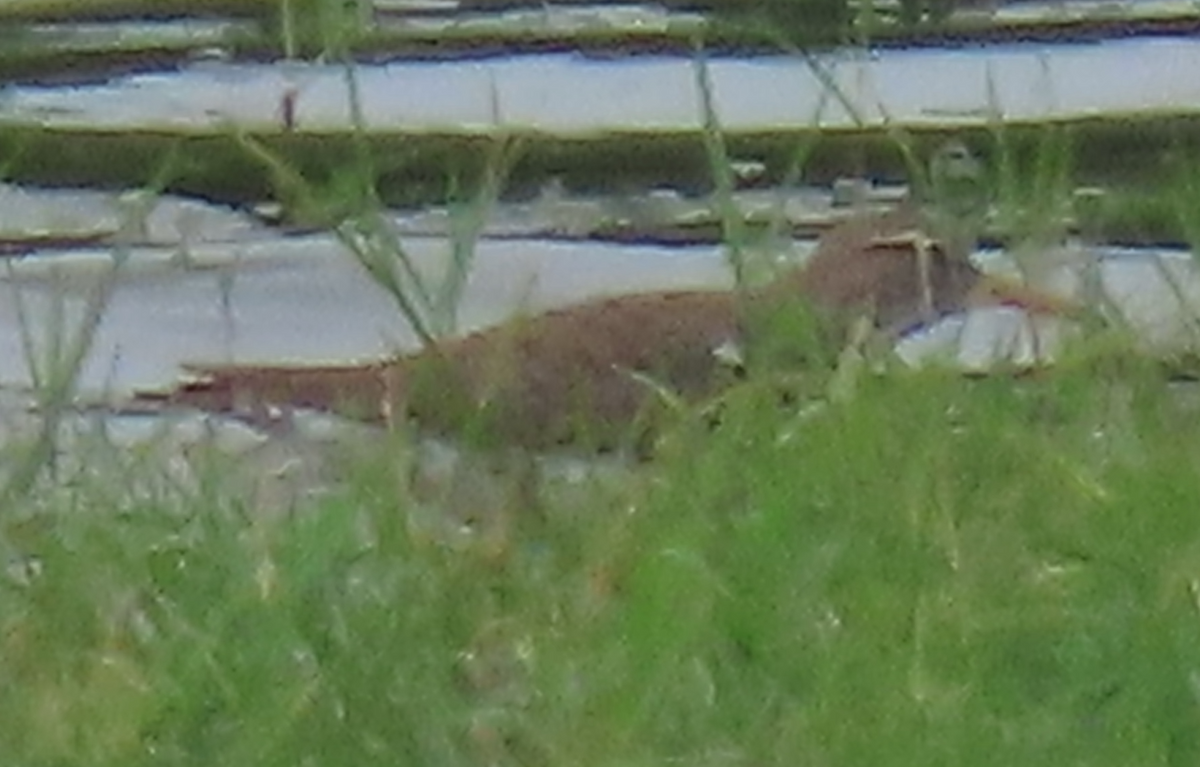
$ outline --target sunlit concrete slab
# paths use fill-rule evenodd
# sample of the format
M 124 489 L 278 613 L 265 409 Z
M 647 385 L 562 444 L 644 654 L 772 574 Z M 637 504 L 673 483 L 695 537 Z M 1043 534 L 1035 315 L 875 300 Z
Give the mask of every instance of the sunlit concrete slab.
M 716 112 L 728 130 L 757 130 L 796 126 L 851 127 L 859 120 L 872 126 L 982 124 L 990 120 L 1038 121 L 1139 113 L 1191 114 L 1200 106 L 1200 79 L 1179 74 L 1200 71 L 1200 38 L 1150 37 L 1082 43 L 1027 43 L 940 49 L 844 50 L 816 58 L 828 78 L 819 77 L 808 63 L 795 57 L 715 58 L 708 62 Z M 646 56 L 614 61 L 559 54 L 462 61 L 361 64 L 352 69 L 360 91 L 365 128 L 374 131 L 486 132 L 499 127 L 534 129 L 562 134 L 628 130 L 691 130 L 703 124 L 695 62 L 684 56 Z M 0 92 L 0 120 L 94 129 L 223 132 L 235 125 L 250 130 L 284 130 L 283 102 L 292 101 L 295 131 L 345 131 L 350 125 L 347 70 L 340 66 L 295 62 L 263 64 L 202 61 L 176 71 L 127 75 L 104 83 L 69 87 L 8 86 Z M 842 97 L 835 97 L 826 83 L 835 82 Z
M 415 336 L 391 298 L 371 281 L 359 264 L 330 236 L 310 236 L 230 246 L 200 245 L 193 251 L 202 268 L 179 267 L 174 249 L 137 249 L 122 268 L 106 306 L 80 384 L 88 392 L 162 386 L 175 379 L 185 361 L 289 361 L 312 362 L 374 358 L 415 346 Z M 490 241 L 481 243 L 460 307 L 458 326 L 464 332 L 494 323 L 520 312 L 531 312 L 592 297 L 642 290 L 729 286 L 730 277 L 718 248 L 679 249 L 538 241 Z M 0 385 L 20 385 L 29 381 L 21 330 L 23 323 L 46 343 L 55 327 L 75 328 L 86 314 L 88 296 L 113 265 L 110 251 L 94 250 L 14 260 L 0 277 Z M 448 257 L 448 243 L 438 239 L 413 239 L 405 242 L 415 263 L 432 275 Z

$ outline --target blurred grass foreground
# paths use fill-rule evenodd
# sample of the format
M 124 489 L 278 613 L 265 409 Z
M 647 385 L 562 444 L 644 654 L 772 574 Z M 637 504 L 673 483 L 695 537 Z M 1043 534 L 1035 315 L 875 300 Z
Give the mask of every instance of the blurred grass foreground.
M 224 489 L 219 467 L 193 490 L 174 486 L 142 463 L 125 472 L 92 472 L 53 492 L 31 493 L 3 512 L 11 556 L 0 589 L 0 751 L 9 765 L 435 765 L 828 764 L 832 765 L 1197 764 L 1200 754 L 1196 679 L 1200 664 L 1200 409 L 1146 361 L 1107 352 L 1084 356 L 1026 379 L 970 379 L 936 371 L 896 373 L 862 382 L 854 396 L 818 410 L 780 407 L 768 388 L 749 381 L 727 395 L 720 426 L 684 423 L 664 438 L 657 460 L 622 484 L 583 494 L 586 500 L 523 518 L 508 536 L 450 541 L 429 532 L 398 483 L 399 446 L 353 460 L 351 480 L 283 515 L 255 515 L 244 497 Z
M 119 455 L 101 438 L 78 470 L 0 497 L 0 767 L 181 765 L 386 767 L 797 766 L 883 767 L 1200 765 L 1200 404 L 1193 382 L 1168 381 L 1157 362 L 1098 344 L 1024 377 L 966 378 L 955 372 L 895 370 L 856 381 L 852 394 L 820 405 L 781 403 L 770 381 L 745 380 L 722 397 L 719 421 L 684 412 L 645 465 L 561 498 L 544 491 L 540 507 L 509 509 L 512 519 L 484 520 L 476 533 L 446 536 L 408 487 L 412 445 L 398 439 L 346 453 L 341 482 L 268 514 L 233 481 L 229 456 L 196 456 L 195 481 L 183 482 L 151 455 Z M 70 393 L 65 383 L 48 395 L 51 414 Z M 49 429 L 42 452 L 55 453 Z

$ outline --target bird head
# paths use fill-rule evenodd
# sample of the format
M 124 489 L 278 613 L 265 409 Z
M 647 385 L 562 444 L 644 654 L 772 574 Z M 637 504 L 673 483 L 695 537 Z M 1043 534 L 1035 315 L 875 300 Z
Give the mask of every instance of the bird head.
M 924 209 L 925 224 L 931 237 L 944 243 L 947 252 L 956 257 L 967 258 L 974 250 L 987 219 L 990 206 L 990 197 L 984 165 L 961 140 L 953 139 L 940 146 L 931 156 L 928 174 L 927 192 Z

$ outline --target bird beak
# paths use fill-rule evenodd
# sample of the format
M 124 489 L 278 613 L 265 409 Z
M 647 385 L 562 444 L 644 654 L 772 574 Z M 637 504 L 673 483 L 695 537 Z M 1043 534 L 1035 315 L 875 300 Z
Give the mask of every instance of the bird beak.
M 974 289 L 968 299 L 969 304 L 974 307 L 993 306 L 1006 306 L 1020 308 L 1032 314 L 1064 316 L 1070 316 L 1082 312 L 1085 306 L 1079 301 L 1071 297 L 1032 287 L 1014 279 L 995 275 L 986 275 Z

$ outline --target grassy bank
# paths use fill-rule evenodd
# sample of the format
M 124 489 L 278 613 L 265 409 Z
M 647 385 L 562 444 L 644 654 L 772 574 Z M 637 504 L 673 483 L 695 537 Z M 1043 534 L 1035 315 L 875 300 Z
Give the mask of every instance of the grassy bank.
M 829 764 L 833 765 L 1190 764 L 1199 756 L 1196 585 L 1200 572 L 1200 410 L 1168 390 L 1154 367 L 1128 356 L 1100 354 L 1024 380 L 965 380 L 955 375 L 898 373 L 864 382 L 854 398 L 816 412 L 785 408 L 753 381 L 730 393 L 716 431 L 685 423 L 665 438 L 659 459 L 622 487 L 592 494 L 586 503 L 520 515 L 505 535 L 450 545 L 427 533 L 396 482 L 404 446 L 353 461 L 351 482 L 288 518 L 254 516 L 216 472 L 195 493 L 152 482 L 149 473 L 94 475 L 71 491 L 4 511 L 8 540 L 33 559 L 11 566 L 0 590 L 0 747 L 11 764 L 347 764 Z
M 531 198 L 550 177 L 559 177 L 577 193 L 624 193 L 630 189 L 670 186 L 699 195 L 713 190 L 713 173 L 702 130 L 611 132 L 566 136 L 509 130 L 497 135 L 457 132 L 409 134 L 337 134 L 287 133 L 279 130 L 255 135 L 255 139 L 312 185 L 312 195 L 335 208 L 348 187 L 361 187 L 359 160 L 365 150 L 380 199 L 391 207 L 445 203 L 455 189 L 470 185 L 483 174 L 498 139 L 519 142 L 520 153 L 507 177 L 505 198 Z M 10 181 L 38 184 L 126 188 L 153 182 L 169 190 L 237 204 L 276 198 L 295 205 L 271 166 L 255 160 L 236 136 L 58 130 L 0 125 L 0 176 Z M 1181 242 L 1186 239 L 1178 224 L 1176 189 L 1168 182 L 1200 156 L 1194 116 L 1162 116 L 1139 119 L 1091 119 L 1054 126 L 1035 124 L 1003 127 L 1003 146 L 1030 175 L 1049 133 L 1058 137 L 1073 184 L 1113 187 L 1115 203 L 1100 208 L 1097 229 L 1108 238 L 1132 242 Z M 804 183 L 827 184 L 840 176 L 866 173 L 877 179 L 905 180 L 908 168 L 894 136 L 878 131 L 725 132 L 728 154 L 735 159 L 760 161 L 766 166 L 762 184 L 795 184 L 795 158 L 804 155 Z M 906 131 L 917 154 L 927 152 L 953 134 L 990 155 L 1000 150 L 993 128 L 968 130 L 930 129 Z M 292 210 L 302 220 L 312 211 Z

